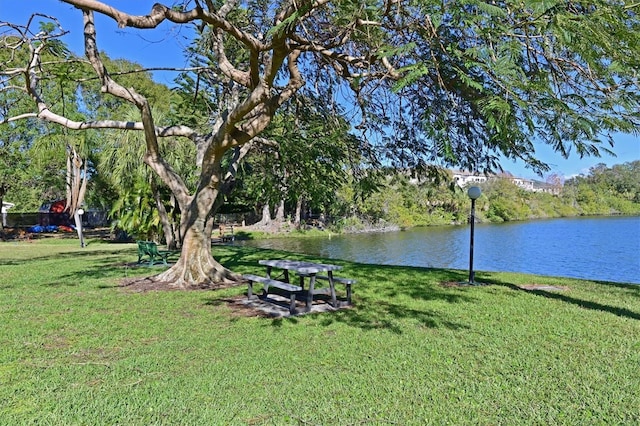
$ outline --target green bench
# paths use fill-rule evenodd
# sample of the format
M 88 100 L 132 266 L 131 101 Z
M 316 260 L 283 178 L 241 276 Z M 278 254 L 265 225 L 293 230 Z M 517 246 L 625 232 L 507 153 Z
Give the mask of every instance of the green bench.
M 138 249 L 138 264 L 143 262 L 144 258 L 147 257 L 149 258 L 148 266 L 153 266 L 154 264 L 162 262 L 165 265 L 167 265 L 167 257 L 174 252 L 163 250 L 158 250 L 158 247 L 156 243 L 151 241 L 137 241 Z

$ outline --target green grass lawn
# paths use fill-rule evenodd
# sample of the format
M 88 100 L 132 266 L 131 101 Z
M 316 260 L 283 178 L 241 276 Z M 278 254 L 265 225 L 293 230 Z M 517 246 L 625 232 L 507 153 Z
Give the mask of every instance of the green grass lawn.
M 359 264 L 332 260 L 344 266 L 343 275 L 359 280 L 354 287 L 354 307 L 336 312 L 275 319 L 237 315 L 227 300 L 245 293 L 245 286 L 213 291 L 128 292 L 118 287 L 119 279 L 156 273 L 163 267 L 134 267 L 137 250 L 135 244 L 114 244 L 93 240 L 82 250 L 76 240 L 41 239 L 34 242 L 0 242 L 0 425 L 156 425 L 292 425 L 553 424 L 640 424 L 640 286 L 504 273 L 478 272 L 475 278 L 488 286 L 441 286 L 442 282 L 465 281 L 466 271 Z M 302 255 L 228 246 L 213 248 L 216 259 L 237 272 L 265 273 L 257 259 L 281 257 L 328 261 Z M 564 286 L 566 291 L 524 291 L 517 286 L 528 284 Z

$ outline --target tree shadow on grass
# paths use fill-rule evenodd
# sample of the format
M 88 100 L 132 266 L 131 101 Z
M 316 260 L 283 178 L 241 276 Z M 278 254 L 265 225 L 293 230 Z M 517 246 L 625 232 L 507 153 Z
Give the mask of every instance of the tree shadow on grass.
M 227 268 L 241 272 L 248 271 L 260 275 L 264 275 L 266 271 L 265 267 L 258 264 L 258 260 L 275 258 L 300 260 L 341 265 L 344 269 L 334 272 L 335 276 L 357 279 L 357 283 L 354 286 L 354 292 L 367 288 L 375 291 L 386 298 L 392 298 L 402 295 L 424 300 L 445 300 L 452 303 L 470 300 L 470 296 L 463 292 L 445 289 L 439 284 L 447 282 L 462 282 L 465 278 L 465 274 L 461 271 L 445 269 L 356 263 L 315 257 L 297 253 L 256 248 L 244 247 L 233 247 L 225 246 L 225 251 L 216 258 Z
M 262 326 L 281 327 L 286 323 L 297 324 L 301 322 L 302 318 L 307 318 L 325 327 L 335 323 L 340 323 L 365 330 L 387 330 L 396 334 L 402 334 L 406 324 L 401 323 L 402 320 L 412 320 L 418 323 L 420 327 L 431 328 L 445 328 L 454 330 L 469 329 L 467 325 L 453 321 L 441 313 L 435 310 L 411 308 L 400 303 L 373 301 L 361 298 L 357 304 L 347 307 L 342 307 L 336 310 L 331 309 L 306 313 L 302 312 L 304 306 L 298 305 L 298 315 L 287 315 L 288 303 L 284 301 L 262 301 L 263 304 L 274 304 L 278 306 L 281 312 L 277 315 L 273 313 L 274 306 L 257 307 L 254 303 L 250 305 L 243 303 L 246 295 L 227 297 L 206 297 L 205 306 L 225 306 L 231 310 L 233 317 L 261 317 L 268 321 Z M 317 305 L 317 300 L 313 303 Z
M 80 258 L 116 255 L 120 256 L 129 255 L 128 250 L 85 250 L 79 247 L 78 247 L 77 251 L 69 251 L 37 256 L 20 259 L 4 259 L 0 260 L 0 266 L 7 265 L 17 266 L 35 262 L 41 262 L 63 260 L 68 259 L 72 260 Z M 132 245 L 131 253 L 131 257 L 137 259 L 137 255 Z
M 345 323 L 365 330 L 374 329 L 387 329 L 395 333 L 401 333 L 402 329 L 399 320 L 412 320 L 427 328 L 468 329 L 467 325 L 453 320 L 441 311 L 430 308 L 430 302 L 461 303 L 470 303 L 474 301 L 473 296 L 466 291 L 469 289 L 458 287 L 444 287 L 443 283 L 460 281 L 463 275 L 458 271 L 444 269 L 348 263 L 340 274 L 358 280 L 354 287 L 354 299 L 356 304 L 354 308 L 318 317 L 322 325 L 329 325 L 334 322 Z
M 293 253 L 245 247 L 220 246 L 212 248 L 214 257 L 226 267 L 237 273 L 253 272 L 263 274 L 267 271 L 265 267 L 258 264 L 258 260 L 272 258 L 286 258 L 338 264 L 344 267 L 337 275 L 358 280 L 353 289 L 355 302 L 353 307 L 324 314 L 311 314 L 310 318 L 316 318 L 323 325 L 339 322 L 363 329 L 386 329 L 397 334 L 402 332 L 402 320 L 412 320 L 425 327 L 457 329 L 468 328 L 464 324 L 454 321 L 443 312 L 431 308 L 429 302 L 435 301 L 449 303 L 469 303 L 474 301 L 473 295 L 464 288 L 445 287 L 441 283 L 462 281 L 465 275 L 460 271 L 441 269 L 363 264 L 325 259 Z M 133 273 L 134 268 L 140 268 L 152 275 L 156 273 L 154 269 L 166 268 L 165 264 L 151 267 L 122 262 L 123 258 L 130 252 L 122 250 L 100 250 L 85 252 L 79 250 L 28 260 L 41 261 L 46 259 L 71 260 L 80 256 L 97 256 L 96 260 L 81 270 L 71 272 L 56 278 L 56 285 L 78 285 L 87 280 L 108 278 L 113 281 L 113 285 L 100 285 L 101 289 L 119 287 L 119 279 L 125 278 L 129 273 L 142 279 L 145 274 L 139 270 Z M 225 304 L 229 296 L 228 292 L 217 297 L 207 297 L 207 305 Z M 299 322 L 297 317 L 272 319 L 272 325 L 276 326 L 284 321 Z M 246 286 L 230 292 L 244 295 Z M 136 247 L 132 246 L 130 254 L 135 260 Z M 338 285 L 336 289 L 344 295 L 344 286 Z
M 631 292 L 635 292 L 635 296 L 639 296 L 640 298 L 640 284 L 628 284 L 620 283 L 605 281 L 592 281 L 595 283 L 599 285 L 613 287 L 623 289 Z
M 292 257 L 292 253 L 280 252 L 275 252 L 270 250 L 248 247 L 239 247 L 224 245 L 226 246 L 216 246 L 212 249 L 212 253 L 215 259 L 228 269 L 241 273 L 245 271 L 252 271 L 256 272 L 260 271 L 264 273 L 266 270 L 264 266 L 258 265 L 258 261 L 264 259 L 276 256 L 284 257 L 288 255 Z
M 444 286 L 445 283 L 460 282 L 464 280 L 464 274 L 459 271 L 447 269 L 403 266 L 396 266 L 369 264 L 350 264 L 345 269 L 344 273 L 351 277 L 358 279 L 355 289 L 363 288 L 374 292 L 386 301 L 401 296 L 406 296 L 425 301 L 441 300 L 450 303 L 471 302 L 474 298 L 462 287 L 456 287 L 448 288 Z
M 334 323 L 342 323 L 365 330 L 385 329 L 396 334 L 403 334 L 403 325 L 398 321 L 409 319 L 417 322 L 424 328 L 444 328 L 454 330 L 468 329 L 469 326 L 452 320 L 436 310 L 422 309 L 415 309 L 394 301 L 362 300 L 352 309 L 347 309 L 325 315 L 317 314 L 320 325 L 328 326 Z
M 167 265 L 160 263 L 149 266 L 147 260 L 137 264 L 137 250 L 135 245 L 131 245 L 131 249 L 103 250 L 95 250 L 85 251 L 81 249 L 66 252 L 23 259 L 7 262 L 13 265 L 24 265 L 31 262 L 64 261 L 72 262 L 80 258 L 91 264 L 82 269 L 57 276 L 51 282 L 43 285 L 52 287 L 73 286 L 79 285 L 84 281 L 95 279 L 113 279 L 113 284 L 101 284 L 97 287 L 106 289 L 122 287 L 121 280 L 134 279 L 144 279 L 155 275 L 172 266 L 178 256 L 170 257 Z M 212 250 L 215 258 L 234 266 L 230 269 L 246 269 L 257 264 L 257 260 L 264 258 L 264 254 L 245 248 L 228 250 L 224 247 L 217 247 Z M 150 289 L 160 289 L 161 285 Z M 93 261 L 84 260 L 95 257 Z M 221 253 L 218 258 L 216 252 Z
M 148 262 L 137 263 L 137 255 L 134 254 L 135 258 L 131 261 L 124 260 L 122 251 L 93 251 L 95 252 L 80 253 L 81 256 L 95 254 L 96 258 L 90 264 L 79 270 L 75 270 L 56 277 L 59 282 L 46 284 L 48 286 L 76 286 L 86 281 L 104 279 L 112 279 L 114 284 L 101 284 L 97 288 L 112 288 L 120 286 L 119 280 L 128 278 L 155 275 L 171 266 L 171 261 L 166 265 L 160 263 L 149 267 Z M 65 255 L 55 258 L 58 260 L 64 260 L 69 259 L 69 261 L 77 257 Z
M 131 271 L 145 266 L 136 264 L 137 255 L 133 246 L 130 254 L 128 250 L 109 250 L 108 248 L 93 250 L 85 250 L 79 247 L 75 250 L 68 251 L 17 259 L 0 259 L 0 266 L 15 266 L 24 268 L 35 267 L 40 267 L 44 264 L 51 271 L 43 278 L 48 278 L 48 282 L 40 285 L 48 287 L 72 287 L 80 285 L 85 280 L 108 278 L 119 278 Z M 70 269 L 77 269 L 73 266 L 79 262 L 84 266 L 81 270 L 64 271 Z M 130 263 L 124 261 L 129 255 L 134 260 Z M 63 264 L 68 263 L 70 267 Z
M 386 329 L 396 333 L 402 333 L 402 326 L 399 321 L 407 319 L 416 321 L 425 327 L 434 328 L 464 329 L 466 325 L 453 321 L 441 312 L 429 308 L 428 303 L 432 301 L 443 301 L 447 303 L 469 303 L 475 300 L 465 287 L 444 287 L 442 283 L 463 281 L 464 273 L 460 271 L 444 269 L 364 264 L 325 259 L 295 253 L 244 247 L 240 248 L 226 247 L 224 252 L 218 258 L 225 266 L 233 270 L 240 270 L 265 275 L 266 267 L 258 265 L 258 260 L 272 258 L 303 260 L 341 265 L 344 269 L 334 272 L 335 276 L 356 279 L 353 287 L 354 307 L 329 312 L 307 314 L 312 318 L 316 318 L 323 325 L 339 322 L 366 330 L 373 329 Z M 299 317 L 271 318 L 271 325 L 279 326 L 288 321 L 297 322 Z M 208 304 L 216 305 L 225 303 L 229 306 L 235 305 L 230 299 L 209 299 Z M 337 284 L 336 289 L 339 295 L 344 295 L 344 286 Z M 247 315 L 254 316 L 260 313 L 247 311 Z
M 527 289 L 513 284 L 498 280 L 492 279 L 483 280 L 488 284 L 498 285 L 509 288 L 516 291 L 522 291 L 549 299 L 556 300 L 571 304 L 585 309 L 606 312 L 610 313 L 617 316 L 638 320 L 640 320 L 640 314 L 629 309 L 605 304 L 593 301 L 575 298 L 561 291 L 553 291 L 541 289 Z M 616 286 L 621 286 L 627 289 L 633 285 L 628 286 L 613 284 Z M 605 284 L 612 284 L 606 281 Z

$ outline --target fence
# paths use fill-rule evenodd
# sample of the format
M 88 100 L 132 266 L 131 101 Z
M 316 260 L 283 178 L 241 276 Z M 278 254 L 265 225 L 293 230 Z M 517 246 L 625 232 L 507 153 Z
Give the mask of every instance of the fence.
M 15 228 L 25 228 L 38 225 L 42 226 L 55 225 L 69 225 L 74 223 L 73 219 L 66 213 L 48 213 L 44 212 L 32 213 L 11 213 L 2 213 L 2 223 L 4 227 Z M 82 215 L 83 226 L 90 227 L 101 227 L 109 225 L 106 211 L 91 210 Z

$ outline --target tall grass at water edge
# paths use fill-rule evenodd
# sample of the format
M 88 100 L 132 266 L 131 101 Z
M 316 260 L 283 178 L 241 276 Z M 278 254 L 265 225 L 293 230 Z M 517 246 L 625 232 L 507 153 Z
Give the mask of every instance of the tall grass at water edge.
M 228 300 L 244 295 L 245 287 L 208 291 L 127 292 L 118 286 L 120 278 L 158 273 L 163 267 L 136 267 L 136 246 L 91 240 L 84 250 L 73 240 L 47 240 L 0 243 L 0 425 L 146 425 L 150 424 L 207 425 L 322 425 L 523 424 L 640 424 L 640 286 L 495 272 L 478 272 L 475 277 L 486 286 L 442 286 L 466 279 L 466 271 L 359 264 L 295 254 L 229 246 L 214 246 L 214 256 L 235 272 L 265 273 L 258 259 L 284 257 L 336 263 L 344 267 L 340 274 L 356 279 L 353 308 L 335 312 L 280 318 L 245 316 L 236 313 Z M 520 289 L 528 283 L 564 287 L 562 291 Z

